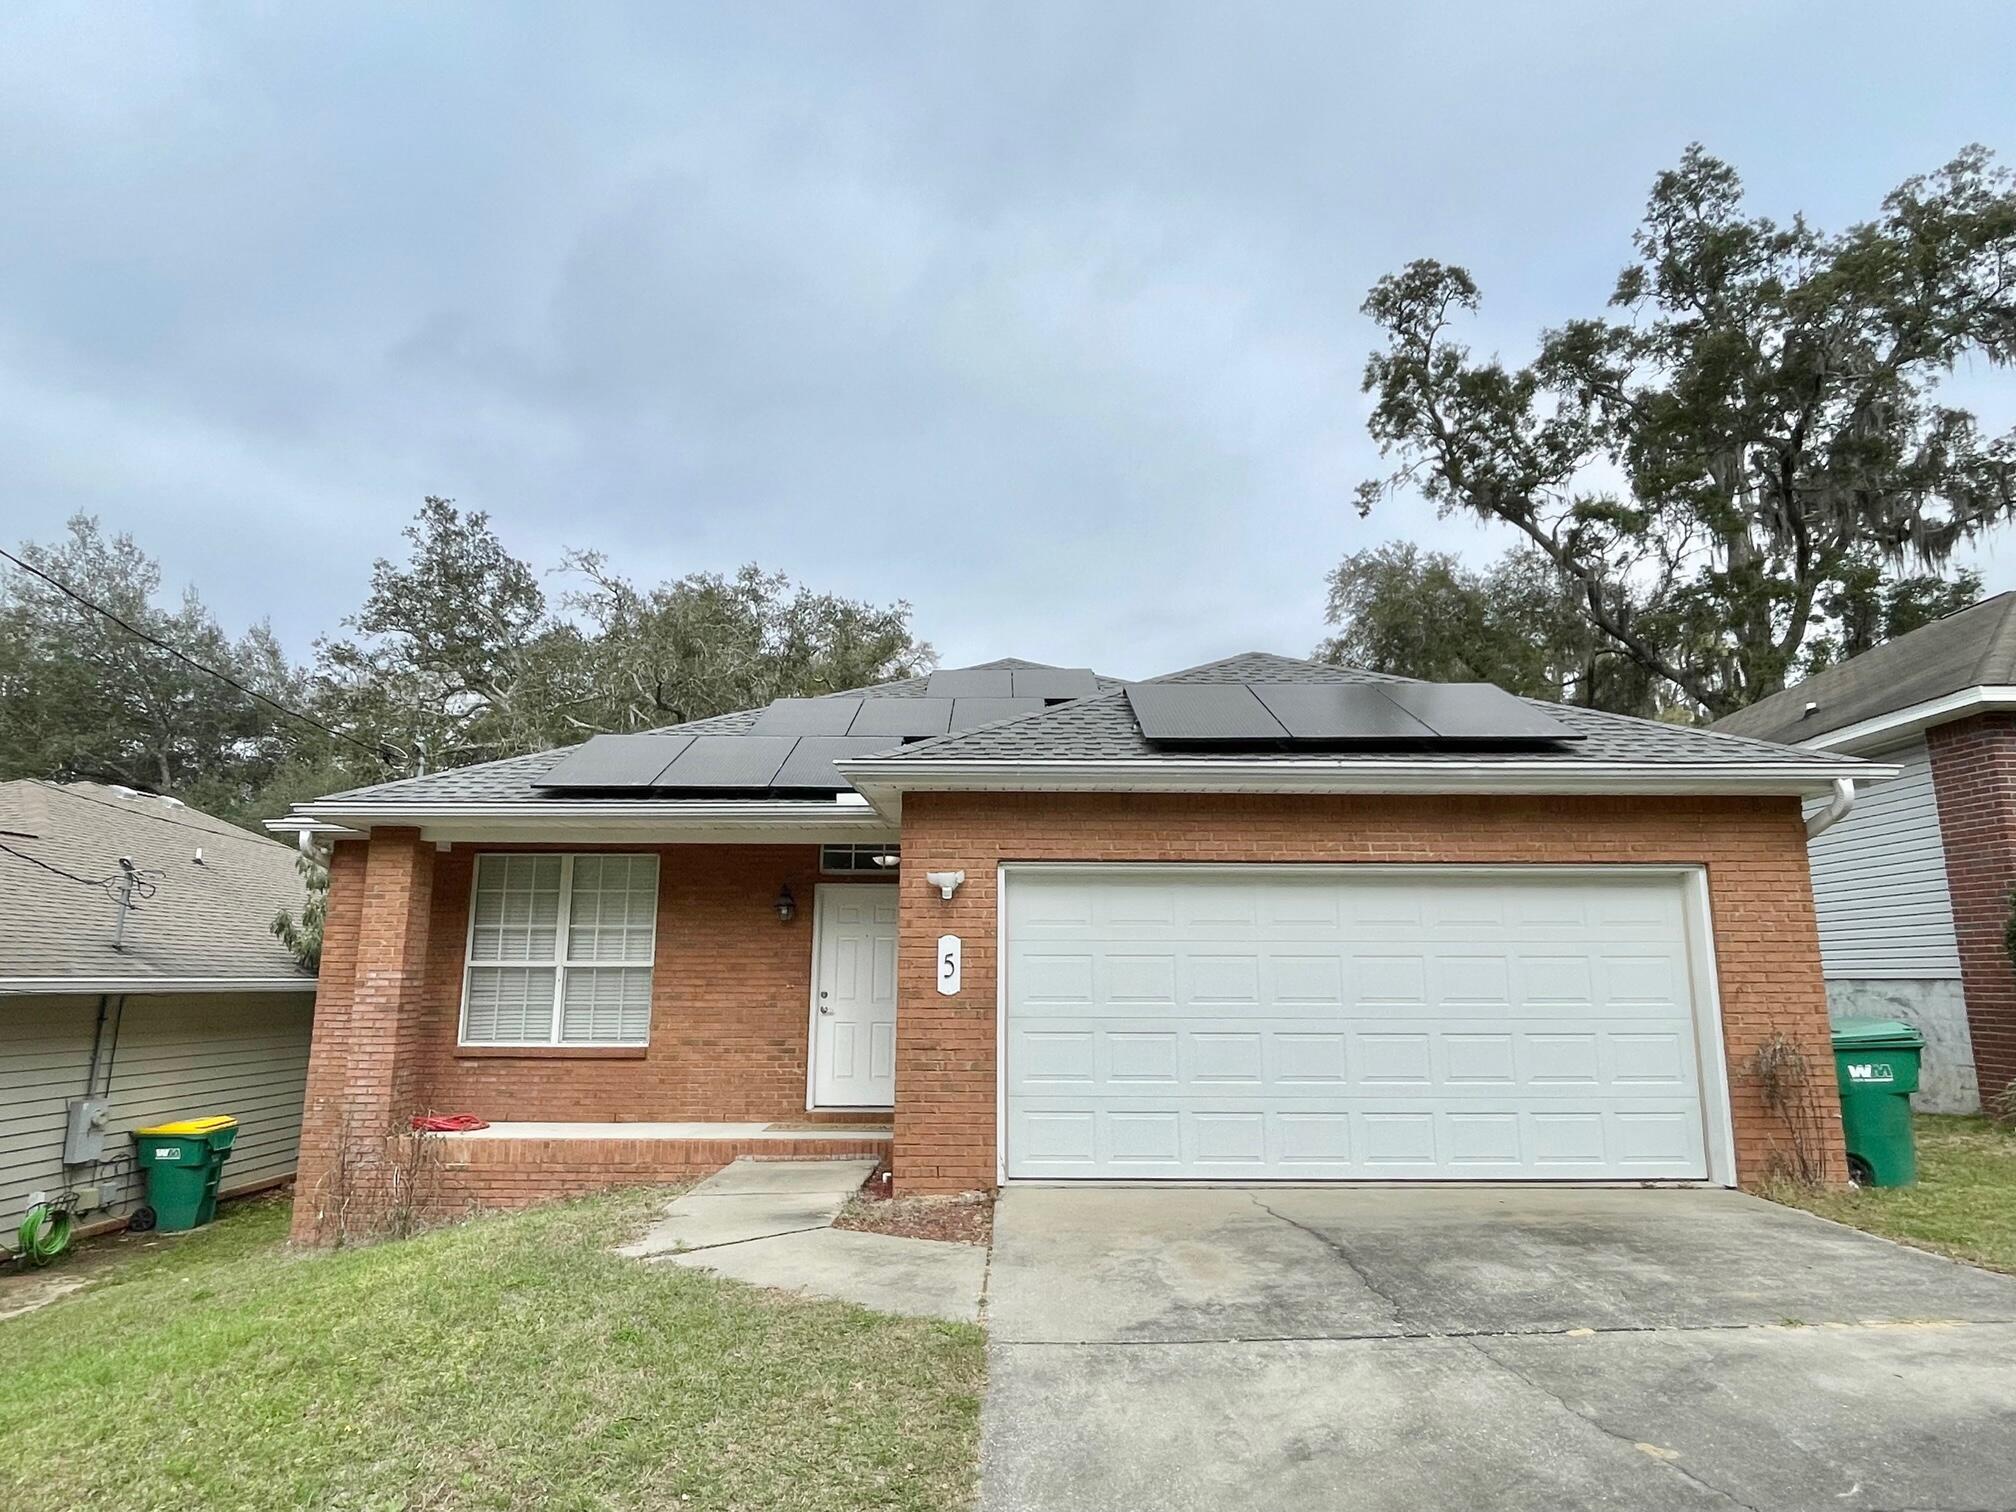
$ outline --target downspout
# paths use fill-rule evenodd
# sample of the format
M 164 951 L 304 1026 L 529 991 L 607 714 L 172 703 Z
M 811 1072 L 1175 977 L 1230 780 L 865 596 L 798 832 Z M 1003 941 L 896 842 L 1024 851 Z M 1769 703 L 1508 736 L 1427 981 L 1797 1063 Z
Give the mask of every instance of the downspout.
M 1805 821 L 1806 834 L 1809 840 L 1816 838 L 1848 815 L 1856 804 L 1856 791 L 1854 779 L 1838 778 L 1833 781 L 1833 796 L 1826 808 L 1808 817 Z
M 318 866 L 326 866 L 330 858 L 329 850 L 317 844 L 310 831 L 306 829 L 297 830 L 297 846 L 301 854 Z

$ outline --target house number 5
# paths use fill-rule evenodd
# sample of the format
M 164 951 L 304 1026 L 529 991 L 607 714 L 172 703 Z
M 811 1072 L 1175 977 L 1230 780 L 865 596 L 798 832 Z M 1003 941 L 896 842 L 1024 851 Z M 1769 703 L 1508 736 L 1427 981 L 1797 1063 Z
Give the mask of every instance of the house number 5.
M 937 947 L 937 992 L 946 996 L 956 995 L 960 991 L 961 973 L 961 939 L 955 935 L 939 936 Z

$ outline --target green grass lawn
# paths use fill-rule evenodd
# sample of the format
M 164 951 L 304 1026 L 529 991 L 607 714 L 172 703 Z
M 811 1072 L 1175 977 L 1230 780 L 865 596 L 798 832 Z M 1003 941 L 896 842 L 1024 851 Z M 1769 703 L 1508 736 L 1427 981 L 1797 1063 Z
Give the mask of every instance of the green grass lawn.
M 1919 1180 L 1913 1187 L 1814 1194 L 1772 1194 L 1835 1221 L 1994 1269 L 2016 1274 L 2016 1131 L 1996 1128 L 1983 1118 L 1921 1115 L 1915 1119 Z
M 850 1306 L 785 1299 L 685 1270 L 622 1260 L 605 1249 L 641 1221 L 652 1199 L 635 1191 L 468 1223 L 401 1241 L 331 1253 L 287 1252 L 285 1201 L 244 1204 L 201 1233 L 112 1269 L 85 1291 L 0 1326 L 0 1506 L 14 1512 L 80 1508 L 449 1508 L 934 1509 L 966 1506 L 975 1477 L 983 1356 L 979 1329 L 882 1316 Z

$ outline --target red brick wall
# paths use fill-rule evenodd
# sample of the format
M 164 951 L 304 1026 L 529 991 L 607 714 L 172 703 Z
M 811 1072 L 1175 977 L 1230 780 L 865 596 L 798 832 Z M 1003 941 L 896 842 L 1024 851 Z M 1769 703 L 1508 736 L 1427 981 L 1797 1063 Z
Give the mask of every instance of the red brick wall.
M 805 1112 L 814 889 L 855 884 L 818 876 L 818 847 L 701 845 L 607 848 L 655 851 L 661 859 L 650 1043 L 634 1050 L 462 1049 L 457 1042 L 473 857 L 481 851 L 543 849 L 531 846 L 459 846 L 441 854 L 414 831 L 379 830 L 369 842 L 342 842 L 335 848 L 303 1134 L 297 1238 L 330 1238 L 327 1210 L 312 1194 L 332 1180 L 343 1129 L 367 1147 L 417 1112 L 470 1112 L 494 1121 L 873 1121 L 872 1114 L 818 1115 Z M 790 886 L 799 907 L 793 923 L 781 924 L 772 906 L 780 885 Z
M 2016 979 L 2004 940 L 2016 883 L 2016 716 L 1991 713 L 1933 728 L 1927 734 L 1960 957 L 1967 1016 L 1982 1098 L 1991 1099 L 2016 1082 Z
M 680 845 L 655 848 L 661 860 L 650 1043 L 640 1051 L 467 1051 L 456 1044 L 474 854 L 505 847 L 458 847 L 438 858 L 428 982 L 418 1015 L 425 1025 L 421 1056 L 424 1098 L 431 1110 L 526 1120 L 805 1120 L 814 889 L 820 882 L 817 846 Z M 793 923 L 780 924 L 772 905 L 781 884 L 789 886 L 799 907 Z
M 322 1209 L 343 1120 L 349 1062 L 350 1011 L 359 927 L 364 898 L 365 844 L 345 840 L 333 846 L 329 864 L 330 886 L 317 984 L 292 1223 L 293 1238 L 307 1240 L 321 1237 L 326 1226 Z
M 518 1208 L 549 1200 L 626 1186 L 667 1184 L 692 1180 L 715 1172 L 734 1158 L 817 1160 L 882 1157 L 887 1152 L 887 1140 L 835 1129 L 834 1134 L 739 1144 L 707 1140 L 543 1139 L 490 1140 L 457 1138 L 441 1141 L 440 1163 L 428 1178 L 424 1217 L 454 1219 L 476 1211 Z
M 1734 1111 L 1739 1180 L 1756 1180 L 1784 1131 L 1732 1068 L 1774 1029 L 1781 1028 L 1831 1069 L 1827 1012 L 1800 805 L 1796 799 L 1195 796 L 1070 794 L 910 794 L 904 811 L 894 1174 L 899 1191 L 932 1192 L 988 1187 L 995 1181 L 996 865 L 1017 860 L 1282 862 L 1687 863 L 1707 866 Z M 933 967 L 936 938 L 947 931 L 963 939 L 962 991 L 953 999 L 936 995 Z M 1820 1087 L 1831 1172 L 1841 1175 L 1838 1108 L 1830 1075 Z M 967 881 L 949 904 L 925 886 L 924 872 L 963 869 Z

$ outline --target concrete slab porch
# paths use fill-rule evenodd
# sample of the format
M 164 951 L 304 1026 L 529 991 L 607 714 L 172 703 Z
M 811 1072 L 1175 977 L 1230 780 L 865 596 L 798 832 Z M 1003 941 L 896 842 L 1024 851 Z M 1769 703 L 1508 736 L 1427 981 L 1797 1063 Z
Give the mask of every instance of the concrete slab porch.
M 474 1132 L 439 1135 L 441 1205 L 444 1211 L 509 1208 L 624 1186 L 674 1184 L 708 1176 L 738 1160 L 810 1162 L 876 1162 L 889 1150 L 888 1127 L 838 1124 L 816 1128 L 747 1123 L 504 1122 Z

